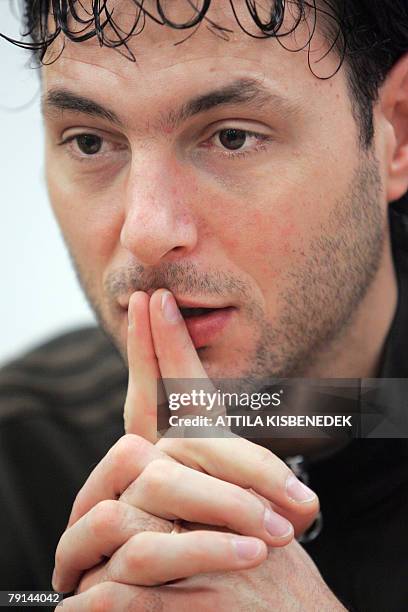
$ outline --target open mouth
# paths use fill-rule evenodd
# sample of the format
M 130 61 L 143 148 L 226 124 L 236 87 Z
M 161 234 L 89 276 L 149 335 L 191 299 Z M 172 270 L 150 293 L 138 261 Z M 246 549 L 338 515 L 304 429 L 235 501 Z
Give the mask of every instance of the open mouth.
M 226 327 L 236 309 L 232 307 L 212 308 L 198 307 L 179 307 L 188 331 L 196 348 L 207 346 L 213 342 L 216 338 Z
M 211 313 L 222 309 L 210 308 L 203 308 L 205 307 L 195 308 L 181 307 L 180 310 L 182 315 L 184 319 L 188 318 L 201 316 L 210 314 Z
M 219 341 L 219 339 L 224 333 L 228 333 L 227 330 L 231 322 L 235 320 L 239 309 L 234 306 L 210 307 L 191 307 L 180 304 L 176 298 L 177 303 L 186 327 L 196 349 L 197 348 L 208 347 Z M 128 305 L 125 312 L 128 314 Z M 124 306 L 121 307 L 125 310 Z

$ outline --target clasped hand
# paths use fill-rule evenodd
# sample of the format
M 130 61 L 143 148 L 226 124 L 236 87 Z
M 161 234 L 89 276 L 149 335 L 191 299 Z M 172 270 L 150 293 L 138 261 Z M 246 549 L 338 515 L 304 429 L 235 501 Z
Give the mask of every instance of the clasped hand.
M 173 379 L 208 379 L 172 294 L 165 290 L 158 290 L 150 297 L 142 292 L 133 293 L 129 306 L 128 353 L 129 381 L 124 413 L 126 434 L 111 449 L 93 471 L 75 499 L 67 527 L 57 547 L 53 580 L 54 590 L 65 592 L 77 591 L 75 595 L 64 600 L 65 611 L 176 610 L 215 610 L 265 609 L 273 602 L 278 610 L 290 609 L 293 602 L 324 606 L 317 609 L 344 610 L 324 583 L 312 561 L 294 539 L 312 523 L 319 509 L 318 497 L 300 482 L 287 466 L 271 452 L 242 438 L 157 438 L 157 380 Z M 171 533 L 176 519 L 184 521 L 181 533 Z

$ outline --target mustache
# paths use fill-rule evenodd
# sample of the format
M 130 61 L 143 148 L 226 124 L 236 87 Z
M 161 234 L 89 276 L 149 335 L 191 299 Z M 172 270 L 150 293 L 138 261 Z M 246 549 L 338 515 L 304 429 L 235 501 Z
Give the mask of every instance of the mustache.
M 132 264 L 126 267 L 111 272 L 107 277 L 104 283 L 105 294 L 114 302 L 119 296 L 127 295 L 137 291 L 145 291 L 165 288 L 176 294 L 181 293 L 191 295 L 204 295 L 233 296 L 239 298 L 249 298 L 249 288 L 243 281 L 232 274 L 221 270 L 207 271 L 201 271 L 192 262 L 168 262 L 153 270 L 139 264 Z

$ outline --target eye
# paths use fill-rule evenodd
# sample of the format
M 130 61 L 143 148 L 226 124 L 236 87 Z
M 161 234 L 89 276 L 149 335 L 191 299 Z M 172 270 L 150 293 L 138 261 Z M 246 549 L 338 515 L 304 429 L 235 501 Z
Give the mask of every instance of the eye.
M 115 138 L 109 138 L 93 133 L 82 132 L 70 135 L 57 144 L 64 147 L 71 158 L 78 161 L 85 161 L 97 163 L 107 163 L 108 161 L 115 162 L 125 159 L 129 152 L 128 144 Z
M 246 144 L 248 136 L 248 132 L 242 130 L 231 128 L 221 130 L 218 134 L 218 138 L 223 147 L 229 150 L 237 150 L 242 148 Z
M 227 127 L 221 129 L 216 132 L 206 141 L 201 145 L 204 149 L 211 150 L 215 153 L 217 152 L 222 155 L 232 158 L 246 156 L 252 153 L 260 152 L 265 148 L 267 144 L 273 140 L 271 136 L 257 132 L 237 127 Z
M 96 135 L 92 134 L 83 134 L 78 136 L 74 137 L 75 142 L 76 141 L 78 148 L 83 154 L 88 155 L 94 155 L 100 152 L 103 142 L 102 138 Z

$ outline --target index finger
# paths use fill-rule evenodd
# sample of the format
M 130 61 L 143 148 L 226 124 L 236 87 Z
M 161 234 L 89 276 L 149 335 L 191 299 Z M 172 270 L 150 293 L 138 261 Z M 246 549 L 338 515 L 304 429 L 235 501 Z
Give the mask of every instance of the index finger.
M 190 394 L 197 385 L 201 391 L 205 391 L 203 397 L 213 396 L 219 403 L 220 401 L 213 383 L 202 364 L 177 303 L 171 292 L 161 288 L 152 295 L 149 306 L 153 344 L 158 364 L 167 396 L 170 397 L 170 393 Z M 225 414 L 224 406 L 220 403 L 212 406 L 211 416 Z M 193 408 L 188 404 L 179 413 L 197 414 L 197 404 L 193 403 Z M 205 410 L 205 406 L 200 404 L 201 410 Z M 212 408 L 218 408 L 217 412 Z
M 147 293 L 140 291 L 133 293 L 129 301 L 128 314 L 128 326 L 127 349 L 129 373 L 128 387 L 124 410 L 125 433 L 137 434 L 154 443 L 157 439 L 157 417 L 158 387 L 161 377 L 152 339 L 149 311 L 149 297 Z

